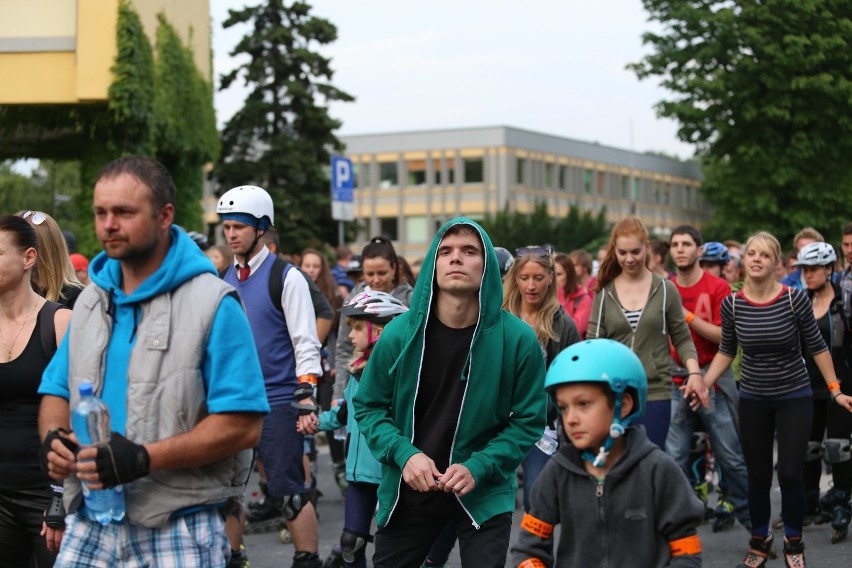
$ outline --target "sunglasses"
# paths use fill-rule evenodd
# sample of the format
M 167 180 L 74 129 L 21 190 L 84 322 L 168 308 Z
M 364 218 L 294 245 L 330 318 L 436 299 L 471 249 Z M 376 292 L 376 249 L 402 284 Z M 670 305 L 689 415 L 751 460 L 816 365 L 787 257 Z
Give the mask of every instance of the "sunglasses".
M 35 225 L 40 225 L 46 220 L 46 216 L 44 213 L 37 211 L 32 211 L 28 210 L 21 215 L 21 218 L 25 219 L 29 219 Z
M 551 258 L 551 251 L 549 247 L 547 247 L 536 245 L 528 245 L 530 246 L 521 247 L 516 249 L 516 257 L 520 258 L 527 255 L 533 255 L 546 258 Z

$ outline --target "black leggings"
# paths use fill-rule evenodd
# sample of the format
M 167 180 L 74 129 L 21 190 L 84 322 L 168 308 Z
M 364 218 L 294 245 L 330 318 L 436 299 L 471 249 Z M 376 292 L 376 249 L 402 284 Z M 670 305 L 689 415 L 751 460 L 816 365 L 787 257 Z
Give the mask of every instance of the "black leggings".
M 0 489 L 0 568 L 14 568 L 29 567 L 34 558 L 39 568 L 50 568 L 54 563 L 57 553 L 47 550 L 45 538 L 40 535 L 44 511 L 47 507 L 50 499 L 46 490 L 27 489 L 17 490 Z
M 760 400 L 741 398 L 739 406 L 741 444 L 748 472 L 749 491 L 748 500 L 754 535 L 766 536 L 771 516 L 771 501 L 770 497 L 773 475 L 773 449 L 777 438 L 777 475 L 782 497 L 782 516 L 786 536 L 800 536 L 804 522 L 805 500 L 803 473 L 807 444 L 811 428 L 813 408 L 811 396 L 791 399 L 775 400 Z

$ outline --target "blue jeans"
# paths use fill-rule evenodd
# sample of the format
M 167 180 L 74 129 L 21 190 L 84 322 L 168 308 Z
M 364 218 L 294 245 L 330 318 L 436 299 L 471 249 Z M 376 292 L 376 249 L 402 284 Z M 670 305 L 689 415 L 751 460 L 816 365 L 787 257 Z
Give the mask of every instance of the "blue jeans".
M 673 386 L 670 428 L 666 439 L 665 451 L 677 462 L 689 479 L 689 450 L 692 436 L 699 416 L 709 436 L 712 449 L 724 477 L 728 490 L 729 500 L 734 507 L 734 515 L 744 526 L 749 526 L 750 518 L 748 507 L 748 476 L 743 453 L 738 434 L 729 406 L 723 395 L 712 388 L 709 390 L 710 408 L 699 407 L 695 412 L 691 410 L 678 387 Z M 733 380 L 732 370 L 728 369 L 720 380 Z

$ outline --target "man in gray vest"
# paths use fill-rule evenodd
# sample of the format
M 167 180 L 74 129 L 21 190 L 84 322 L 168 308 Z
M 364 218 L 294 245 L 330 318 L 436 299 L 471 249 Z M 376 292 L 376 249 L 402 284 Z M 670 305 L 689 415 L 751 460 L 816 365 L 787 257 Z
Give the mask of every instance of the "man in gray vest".
M 187 234 L 174 226 L 175 186 L 164 166 L 147 157 L 131 156 L 112 161 L 98 173 L 93 196 L 96 233 L 105 250 L 91 261 L 90 272 L 93 283 L 81 293 L 66 337 L 43 375 L 39 392 L 43 395 L 39 417 L 43 463 L 52 479 L 65 479 L 65 504 L 70 512 L 56 566 L 150 566 L 180 558 L 185 565 L 225 567 L 229 553 L 221 509 L 230 497 L 242 494 L 250 470 L 251 450 L 258 441 L 264 415 L 269 412 L 259 361 L 250 337 L 249 322 L 233 289 L 218 278 L 213 266 Z M 92 381 L 95 393 L 110 407 L 111 433 L 108 445 L 78 448 L 76 435 L 68 431 L 70 413 L 79 400 L 80 383 Z M 126 503 L 125 518 L 101 525 L 80 501 L 81 481 L 90 489 L 122 487 Z

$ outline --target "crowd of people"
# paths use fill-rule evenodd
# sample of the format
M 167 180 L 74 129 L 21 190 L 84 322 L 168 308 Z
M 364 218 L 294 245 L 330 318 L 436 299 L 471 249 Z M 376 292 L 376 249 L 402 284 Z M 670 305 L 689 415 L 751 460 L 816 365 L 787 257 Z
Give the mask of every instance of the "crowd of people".
M 462 565 L 531 568 L 568 565 L 701 566 L 703 550 L 696 527 L 712 516 L 714 532 L 740 523 L 751 534 L 740 567 L 759 568 L 774 554 L 777 533 L 786 566 L 805 566 L 804 526 L 830 522 L 833 542 L 845 540 L 852 511 L 852 224 L 843 227 L 841 255 L 812 227 L 797 233 L 791 256 L 771 234 L 760 230 L 744 241 L 705 242 L 697 227 L 675 226 L 667 240 L 652 239 L 640 218 L 619 220 L 595 260 L 588 251 L 558 252 L 544 242 L 509 250 L 495 245 L 477 222 L 458 216 L 438 229 L 425 256 L 409 263 L 384 236 L 375 236 L 361 251 L 306 249 L 294 257 L 281 254 L 272 199 L 263 188 L 246 184 L 223 193 L 217 204 L 225 246 L 207 246 L 207 238 L 174 226 L 176 188 L 167 169 L 148 157 L 130 156 L 107 163 L 98 175 L 93 194 L 94 229 L 104 250 L 90 260 L 70 248 L 54 218 L 40 211 L 0 215 L 0 429 L 0 567 L 167 565 L 248 567 L 243 531 L 280 529 L 293 544 L 293 568 L 442 566 L 457 541 Z M 316 503 L 316 435 L 326 431 L 336 481 L 345 496 L 345 519 L 332 557 L 321 559 Z M 96 446 L 82 446 L 69 421 L 86 382 L 110 409 L 109 440 Z M 99 490 L 122 487 L 125 518 L 104 522 L 86 505 Z M 519 480 L 524 512 L 517 540 L 510 543 Z M 769 495 L 775 475 L 781 490 L 781 516 L 773 519 Z M 251 470 L 261 473 L 261 499 L 246 499 Z M 715 510 L 706 501 L 710 482 L 718 492 Z M 823 469 L 830 469 L 830 490 L 820 493 Z

